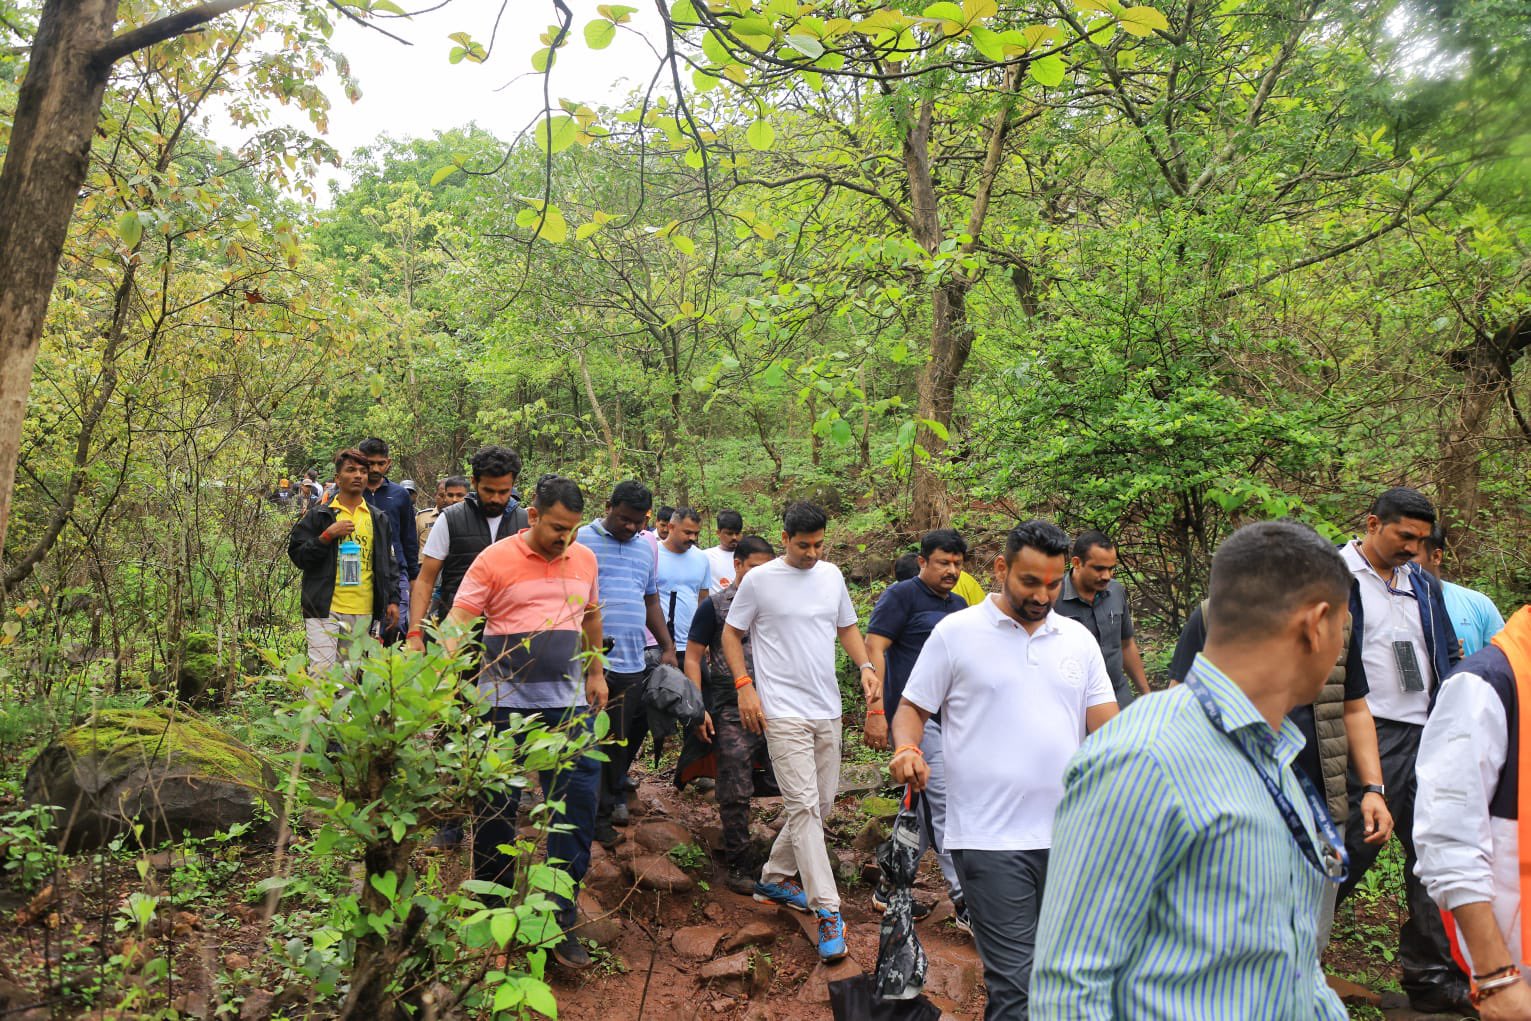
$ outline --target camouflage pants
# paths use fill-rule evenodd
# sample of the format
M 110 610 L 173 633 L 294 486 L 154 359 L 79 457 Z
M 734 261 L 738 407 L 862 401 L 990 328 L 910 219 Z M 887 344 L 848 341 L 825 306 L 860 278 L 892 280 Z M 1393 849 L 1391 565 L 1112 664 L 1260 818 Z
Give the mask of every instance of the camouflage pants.
M 730 706 L 712 714 L 715 731 L 713 740 L 717 761 L 716 795 L 723 834 L 723 858 L 730 866 L 753 867 L 745 859 L 749 844 L 749 818 L 750 800 L 754 791 L 753 762 L 767 753 L 764 734 L 753 734 L 742 726 L 737 706 Z

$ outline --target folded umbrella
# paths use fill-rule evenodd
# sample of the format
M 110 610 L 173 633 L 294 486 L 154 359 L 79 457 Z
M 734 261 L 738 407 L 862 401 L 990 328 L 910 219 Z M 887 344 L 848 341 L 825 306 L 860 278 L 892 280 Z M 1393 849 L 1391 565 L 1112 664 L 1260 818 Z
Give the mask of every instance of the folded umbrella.
M 905 1000 L 918 996 L 922 990 L 929 962 L 915 932 L 913 916 L 913 886 L 921 853 L 919 821 L 914 811 L 920 796 L 907 786 L 903 806 L 893 824 L 889 838 L 879 847 L 877 858 L 888 894 L 879 934 L 879 949 L 875 974 L 875 990 L 882 999 Z

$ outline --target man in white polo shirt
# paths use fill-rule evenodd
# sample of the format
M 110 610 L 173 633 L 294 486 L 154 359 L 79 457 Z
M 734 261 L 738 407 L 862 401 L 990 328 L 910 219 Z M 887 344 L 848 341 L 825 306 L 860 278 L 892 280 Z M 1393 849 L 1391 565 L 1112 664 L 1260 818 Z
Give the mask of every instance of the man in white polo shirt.
M 822 559 L 827 518 L 817 505 L 800 501 L 784 512 L 783 557 L 749 571 L 739 582 L 722 637 L 723 652 L 737 691 L 741 725 L 753 733 L 764 734 L 787 817 L 755 889 L 755 899 L 818 914 L 820 958 L 827 961 L 845 957 L 847 950 L 836 885 L 822 829 L 838 791 L 842 705 L 835 672 L 835 638 L 859 666 L 863 693 L 874 705 L 881 697 L 845 583 L 839 568 Z M 747 671 L 742 640 L 748 633 L 755 676 Z
M 977 605 L 942 618 L 931 632 L 910 676 L 891 727 L 895 751 L 889 768 L 894 780 L 923 789 L 930 773 L 919 749 L 925 722 L 940 712 L 947 779 L 945 840 L 961 882 L 975 942 L 983 962 L 988 999 L 985 1021 L 1025 1021 L 1028 1015 L 1028 988 L 1055 811 L 1062 797 L 1065 766 L 1086 736 L 1118 714 L 1117 698 L 1097 641 L 1085 626 L 1054 611 L 1068 561 L 1069 538 L 1051 522 L 1032 520 L 1014 527 L 994 568 L 999 591 Z

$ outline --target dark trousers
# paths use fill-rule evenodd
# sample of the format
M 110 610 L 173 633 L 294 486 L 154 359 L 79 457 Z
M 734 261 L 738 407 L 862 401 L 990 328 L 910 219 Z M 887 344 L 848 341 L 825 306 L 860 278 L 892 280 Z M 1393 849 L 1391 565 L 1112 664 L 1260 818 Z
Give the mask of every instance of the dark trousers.
M 995 851 L 956 849 L 951 852 L 962 887 L 977 950 L 983 963 L 987 1002 L 984 1021 L 1027 1021 L 1029 981 L 1033 962 L 1036 934 L 1050 850 Z
M 637 672 L 607 672 L 608 700 L 606 711 L 609 723 L 608 742 L 603 748 L 609 760 L 602 764 L 598 818 L 609 819 L 615 804 L 627 800 L 626 782 L 630 766 L 636 755 L 636 741 L 632 735 L 641 735 L 643 707 L 642 701 L 643 687 L 649 671 Z
M 576 893 L 589 865 L 602 763 L 589 756 L 583 756 L 560 771 L 540 770 L 538 777 L 546 802 L 563 802 L 563 811 L 555 815 L 547 839 L 547 858 L 573 878 Z M 516 843 L 519 789 L 508 789 L 483 796 L 476 807 L 474 835 L 474 877 L 479 880 L 514 886 L 514 859 L 499 850 L 500 845 Z M 505 730 L 513 713 L 538 719 L 548 728 L 568 725 L 571 733 L 588 732 L 592 726 L 588 711 L 567 709 L 523 710 L 493 707 L 489 717 L 498 732 Z M 555 895 L 553 899 L 560 905 L 560 924 L 567 926 L 573 919 L 573 900 Z
M 766 755 L 765 735 L 752 733 L 743 727 L 736 703 L 712 713 L 714 732 L 713 744 L 716 757 L 716 795 L 723 834 L 723 858 L 728 865 L 740 871 L 752 870 L 758 863 L 748 861 L 750 809 L 750 803 L 754 790 L 754 761 Z
M 1407 915 L 1400 932 L 1398 958 L 1402 972 L 1402 985 L 1406 993 L 1416 994 L 1444 987 L 1466 994 L 1468 980 L 1452 958 L 1439 910 L 1415 873 L 1416 858 L 1413 833 L 1416 786 L 1415 763 L 1423 727 L 1418 725 L 1380 719 L 1375 721 L 1387 802 L 1394 821 L 1394 832 L 1404 848 L 1404 879 Z M 1337 894 L 1341 902 L 1351 893 L 1378 856 L 1382 846 L 1364 843 L 1365 824 L 1360 807 L 1360 781 L 1352 770 L 1349 777 L 1350 807 L 1345 844 L 1350 857 L 1349 875 Z

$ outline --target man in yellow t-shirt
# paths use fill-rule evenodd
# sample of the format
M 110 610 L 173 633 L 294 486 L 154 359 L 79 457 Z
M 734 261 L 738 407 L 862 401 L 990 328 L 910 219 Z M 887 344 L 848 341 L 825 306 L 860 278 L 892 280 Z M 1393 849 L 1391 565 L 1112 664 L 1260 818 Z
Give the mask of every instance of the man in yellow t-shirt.
M 307 629 L 310 669 L 319 672 L 350 656 L 350 646 L 355 638 L 368 633 L 375 621 L 395 627 L 399 615 L 398 564 L 393 555 L 388 516 L 374 514 L 364 498 L 368 468 L 366 456 L 355 450 L 344 450 L 335 455 L 336 493 L 330 502 L 314 507 L 295 524 L 289 542 L 289 559 L 303 571 L 301 603 Z M 348 541 L 359 545 L 359 562 L 354 577 L 350 576 Z
M 958 596 L 965 600 L 969 606 L 979 605 L 985 598 L 988 591 L 971 574 L 964 570 L 960 573 L 958 581 L 952 591 Z

